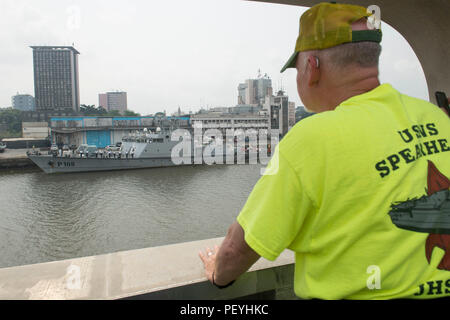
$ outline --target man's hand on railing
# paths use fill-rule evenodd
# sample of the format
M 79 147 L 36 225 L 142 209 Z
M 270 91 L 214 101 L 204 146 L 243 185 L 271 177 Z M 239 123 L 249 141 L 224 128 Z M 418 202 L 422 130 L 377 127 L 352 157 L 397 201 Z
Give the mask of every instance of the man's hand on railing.
M 213 282 L 212 276 L 215 269 L 215 267 L 216 257 L 219 250 L 219 246 L 216 245 L 212 251 L 209 247 L 207 248 L 206 248 L 205 252 L 199 251 L 199 256 L 202 261 L 204 265 L 205 270 L 205 274 L 208 280 L 212 282 Z
M 207 248 L 205 252 L 200 251 L 199 255 L 204 265 L 206 277 L 216 286 L 220 288 L 224 288 L 230 286 L 239 276 L 247 271 L 260 257 L 245 241 L 244 231 L 236 220 L 230 227 L 225 238 L 220 246 L 216 246 L 214 250 Z

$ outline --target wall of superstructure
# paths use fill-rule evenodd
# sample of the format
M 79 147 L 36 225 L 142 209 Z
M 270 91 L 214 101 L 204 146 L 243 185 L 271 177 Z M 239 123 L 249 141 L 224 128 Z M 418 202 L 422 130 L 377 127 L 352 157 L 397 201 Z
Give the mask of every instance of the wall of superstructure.
M 115 144 L 122 141 L 122 137 L 144 129 L 156 130 L 156 128 L 190 128 L 191 125 L 189 117 L 166 117 L 147 116 L 143 117 L 54 117 L 50 119 L 51 137 L 52 143 L 60 144 L 75 145 L 86 144 L 95 145 L 100 148 Z

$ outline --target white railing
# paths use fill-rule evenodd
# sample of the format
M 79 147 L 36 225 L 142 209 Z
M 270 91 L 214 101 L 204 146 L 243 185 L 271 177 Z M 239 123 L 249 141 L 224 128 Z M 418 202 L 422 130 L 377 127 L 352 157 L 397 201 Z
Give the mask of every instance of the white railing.
M 222 238 L 204 240 L 157 247 L 125 251 L 101 255 L 6 268 L 0 269 L 0 299 L 116 299 L 137 297 L 151 299 L 230 299 L 248 296 L 258 297 L 258 295 L 272 292 L 271 298 L 276 298 L 276 291 L 289 292 L 288 297 L 294 297 L 292 288 L 294 258 L 292 252 L 286 251 L 273 263 L 262 258 L 246 273 L 239 278 L 232 286 L 221 290 L 213 286 L 205 277 L 202 263 L 198 256 L 199 250 L 221 243 Z

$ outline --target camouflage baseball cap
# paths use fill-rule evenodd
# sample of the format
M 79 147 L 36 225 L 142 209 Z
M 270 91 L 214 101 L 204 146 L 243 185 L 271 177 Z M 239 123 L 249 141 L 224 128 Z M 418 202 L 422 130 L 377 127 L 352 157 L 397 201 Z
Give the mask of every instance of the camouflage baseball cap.
M 369 17 L 373 14 L 361 6 L 344 4 L 328 3 L 320 3 L 307 10 L 301 17 L 299 35 L 296 42 L 295 50 L 280 72 L 284 72 L 288 68 L 296 68 L 296 60 L 299 52 L 310 50 L 320 50 L 339 45 L 345 43 L 366 41 L 381 42 L 382 34 L 380 29 L 358 30 L 352 30 L 352 23 L 353 23 L 365 17 Z

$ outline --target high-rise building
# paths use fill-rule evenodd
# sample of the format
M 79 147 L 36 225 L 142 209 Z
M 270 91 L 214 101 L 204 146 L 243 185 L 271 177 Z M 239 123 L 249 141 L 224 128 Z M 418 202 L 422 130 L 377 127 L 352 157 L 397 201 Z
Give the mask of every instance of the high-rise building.
M 238 105 L 245 105 L 260 106 L 264 104 L 264 100 L 267 95 L 272 93 L 272 80 L 265 73 L 264 76 L 258 74 L 258 79 L 248 79 L 243 83 L 239 84 L 238 89 Z
M 246 83 L 242 83 L 238 85 L 238 105 L 244 105 L 246 100 L 246 93 L 247 85 Z
M 33 50 L 34 79 L 35 95 L 35 103 L 36 111 L 48 112 L 52 112 L 56 111 L 61 112 L 78 112 L 80 105 L 79 80 L 78 69 L 78 58 L 79 52 L 71 46 L 30 46 Z
M 289 103 L 289 97 L 280 89 L 275 96 L 270 97 L 270 101 L 269 102 L 269 95 L 266 100 L 266 109 L 269 110 L 269 119 L 270 129 L 275 129 L 279 130 L 280 135 L 283 136 L 288 132 L 289 128 L 289 118 L 290 113 L 289 111 L 290 107 L 295 107 L 295 104 Z
M 108 111 L 118 110 L 121 114 L 122 113 L 127 110 L 127 93 L 125 92 L 121 92 L 117 91 L 115 92 L 109 92 L 101 94 L 99 94 L 99 105 Z
M 108 105 L 107 94 L 105 93 L 103 94 L 99 94 L 99 101 L 98 106 L 104 108 L 106 110 L 108 110 Z
M 35 102 L 33 96 L 32 96 L 28 94 L 21 94 L 17 93 L 17 95 L 12 96 L 11 101 L 12 99 L 12 107 L 15 109 L 23 111 L 31 111 L 35 110 Z
M 108 110 L 111 111 L 116 110 L 122 113 L 127 110 L 127 93 L 125 92 L 109 92 L 108 94 L 107 92 L 108 106 Z
M 296 123 L 295 118 L 295 102 L 288 102 L 288 124 L 289 128 L 293 127 L 295 124 Z
M 297 122 L 312 115 L 314 115 L 314 113 L 307 111 L 305 107 L 304 106 L 300 106 L 296 108 L 295 113 L 295 122 Z

